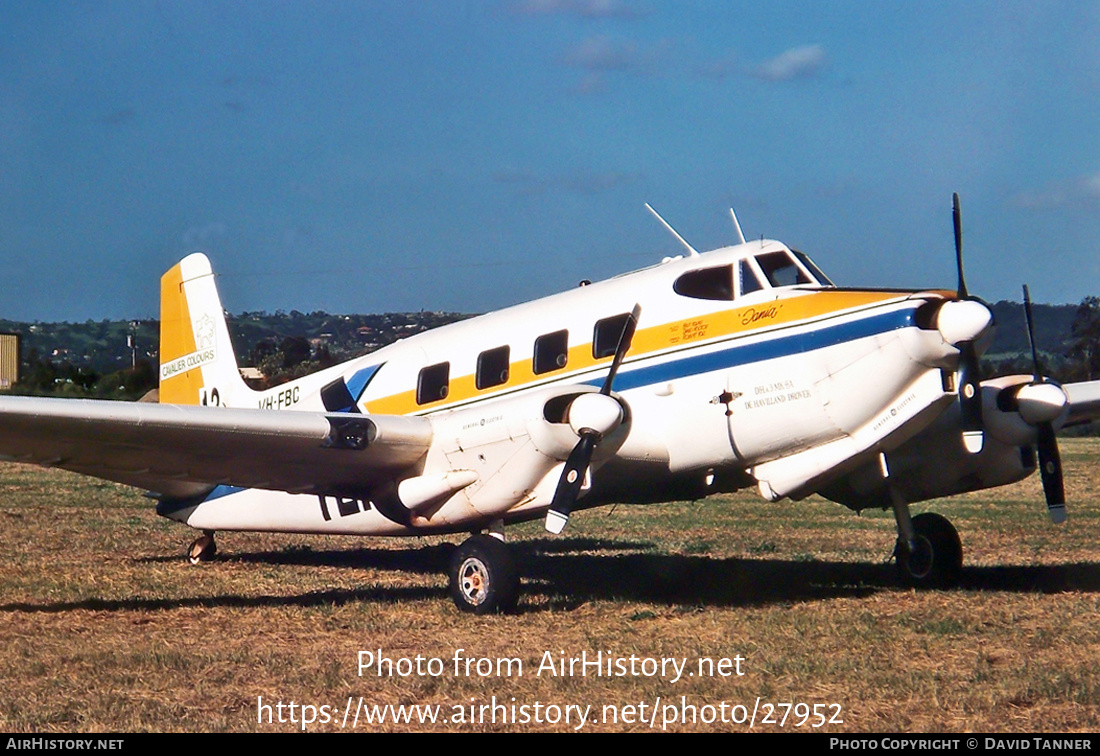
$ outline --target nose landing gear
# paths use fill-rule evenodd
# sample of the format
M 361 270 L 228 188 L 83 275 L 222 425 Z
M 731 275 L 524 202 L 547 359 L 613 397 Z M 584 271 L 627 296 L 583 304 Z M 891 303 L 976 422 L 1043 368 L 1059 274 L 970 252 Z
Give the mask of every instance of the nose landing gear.
M 214 531 L 204 530 L 203 535 L 193 541 L 187 551 L 187 556 L 189 561 L 192 565 L 196 565 L 202 562 L 211 560 L 217 554 L 217 547 L 214 538 Z
M 899 577 L 904 584 L 920 589 L 937 588 L 949 588 L 957 586 L 961 578 L 962 558 L 961 542 L 954 526 L 944 517 L 935 513 L 923 513 L 909 519 L 907 506 L 903 517 L 899 516 L 899 534 L 894 551 Z M 908 527 L 903 527 L 902 520 L 908 520 Z M 899 507 L 895 506 L 895 515 Z

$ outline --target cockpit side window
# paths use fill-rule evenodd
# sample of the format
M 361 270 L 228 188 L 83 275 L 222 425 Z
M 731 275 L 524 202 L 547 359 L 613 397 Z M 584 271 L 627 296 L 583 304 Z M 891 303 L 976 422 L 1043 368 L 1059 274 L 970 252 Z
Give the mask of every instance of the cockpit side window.
M 755 256 L 756 261 L 770 284 L 774 287 L 780 287 L 801 284 L 810 284 L 814 283 L 810 278 L 785 251 L 777 251 Z
M 739 266 L 741 293 L 743 295 L 756 291 L 761 290 L 763 286 L 748 260 L 741 259 Z
M 714 267 L 704 268 L 689 271 L 679 276 L 674 283 L 673 288 L 676 293 L 687 297 L 711 300 L 734 300 L 733 265 L 724 265 Z

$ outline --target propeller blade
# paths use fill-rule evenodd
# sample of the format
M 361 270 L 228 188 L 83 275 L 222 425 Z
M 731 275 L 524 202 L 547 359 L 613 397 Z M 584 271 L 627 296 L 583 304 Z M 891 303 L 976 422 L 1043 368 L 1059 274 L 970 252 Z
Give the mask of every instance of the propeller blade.
M 1024 283 L 1023 288 L 1023 296 L 1025 311 L 1025 319 L 1030 347 L 1033 361 L 1033 374 L 1035 383 L 1039 383 L 1043 382 L 1040 364 L 1034 334 L 1032 308 L 1030 299 L 1028 286 Z
M 984 446 L 984 426 L 982 414 L 982 401 L 980 389 L 980 365 L 975 347 L 971 340 L 957 344 L 960 351 L 958 374 L 958 388 L 963 434 L 963 443 L 969 453 L 978 454 Z M 966 286 L 963 267 L 961 210 L 959 195 L 953 192 L 953 221 L 958 283 L 957 288 L 957 296 L 960 301 L 970 299 Z
M 567 459 L 556 489 L 545 523 L 546 530 L 555 534 L 560 534 L 566 525 L 581 488 L 595 449 L 597 436 L 595 432 L 583 433 Z
M 1064 481 L 1058 446 L 1053 424 L 1048 421 L 1037 424 L 1037 452 L 1042 484 L 1051 521 L 1056 524 L 1063 523 L 1067 517 L 1065 504 Z M 1047 383 L 1043 376 L 1034 335 L 1033 315 L 1028 285 L 1022 286 L 1025 312 L 1025 319 L 1033 363 L 1033 379 L 1032 386 L 1040 386 Z
M 1050 518 L 1053 523 L 1059 524 L 1065 521 L 1067 516 L 1065 505 L 1064 482 L 1059 452 L 1056 437 L 1052 424 L 1044 423 L 1038 426 L 1038 439 L 1037 448 L 1041 479 Z
M 984 430 L 982 401 L 980 389 L 980 374 L 978 358 L 972 342 L 965 342 L 960 345 L 959 378 L 959 396 L 964 445 L 971 454 L 979 453 L 984 445 Z
M 959 352 L 959 411 L 963 419 L 963 446 L 972 454 L 977 454 L 986 444 L 985 426 L 982 422 L 981 411 L 981 365 L 978 361 L 978 353 L 972 341 L 965 341 L 958 344 Z M 959 299 L 970 299 L 966 286 L 966 278 L 963 274 L 963 212 L 959 207 L 959 196 L 956 192 L 952 197 L 952 217 L 955 222 L 955 265 L 958 270 L 959 281 L 957 295 Z
M 597 445 L 603 437 L 601 433 L 590 428 L 579 428 L 579 440 L 567 459 L 546 517 L 545 525 L 546 531 L 559 535 L 565 527 L 578 497 Z M 614 380 L 625 356 L 629 349 L 636 329 L 641 310 L 640 304 L 636 304 L 627 318 L 620 336 L 609 372 L 599 393 L 605 396 L 610 396 Z
M 637 325 L 641 310 L 640 304 L 635 304 L 625 323 L 618 342 L 612 363 L 607 377 L 599 393 L 610 395 L 613 382 L 624 358 L 630 347 Z
M 954 233 L 957 268 L 958 285 L 957 286 L 957 294 L 960 299 L 968 299 L 968 293 L 966 288 L 963 270 L 962 241 L 962 234 L 961 215 L 959 195 L 953 192 L 953 211 Z

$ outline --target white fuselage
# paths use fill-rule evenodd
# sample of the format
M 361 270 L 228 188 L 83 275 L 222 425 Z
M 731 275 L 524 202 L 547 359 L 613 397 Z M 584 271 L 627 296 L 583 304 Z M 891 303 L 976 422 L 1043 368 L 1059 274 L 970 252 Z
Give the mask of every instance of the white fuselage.
M 613 386 L 627 417 L 598 449 L 582 507 L 614 501 L 659 501 L 756 484 L 767 498 L 804 497 L 823 481 L 899 446 L 934 420 L 955 399 L 954 374 L 958 353 L 925 313 L 954 297 L 950 292 L 843 291 L 828 284 L 810 262 L 775 241 L 759 241 L 684 258 L 412 336 L 366 356 L 266 392 L 223 389 L 219 395 L 227 406 L 428 417 L 432 424 L 432 445 L 415 470 L 385 488 L 318 496 L 259 490 L 217 488 L 200 504 L 162 503 L 162 512 L 197 528 L 389 535 L 478 529 L 490 523 L 533 517 L 548 508 L 562 465 L 578 438 L 564 417 L 577 393 L 595 391 L 605 380 L 622 318 L 637 304 L 642 310 L 636 334 Z

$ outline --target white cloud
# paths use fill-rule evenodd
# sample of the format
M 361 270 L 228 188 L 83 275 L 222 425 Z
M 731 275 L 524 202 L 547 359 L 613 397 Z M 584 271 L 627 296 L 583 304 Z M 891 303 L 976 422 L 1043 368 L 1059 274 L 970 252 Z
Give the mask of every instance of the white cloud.
M 643 11 L 632 5 L 621 0 L 521 0 L 512 6 L 516 12 L 528 15 L 540 15 L 563 14 L 575 15 L 587 18 L 633 18 L 643 15 Z
M 181 240 L 182 248 L 186 251 L 207 250 L 221 238 L 225 236 L 228 230 L 227 223 L 216 221 L 199 226 L 192 226 L 183 233 Z
M 1083 177 L 1080 183 L 1082 190 L 1088 198 L 1095 200 L 1100 200 L 1100 171 L 1089 176 Z
M 827 64 L 827 59 L 824 48 L 820 45 L 815 44 L 789 49 L 776 57 L 766 61 L 758 66 L 753 73 L 756 77 L 769 81 L 785 81 L 802 78 L 810 78 L 821 72 Z
M 613 40 L 605 36 L 597 36 L 588 38 L 572 48 L 566 55 L 566 60 L 569 64 L 591 71 L 625 70 L 633 66 L 637 59 L 637 48 L 630 43 Z
M 494 177 L 498 182 L 512 187 L 517 196 L 536 196 L 551 191 L 561 191 L 569 194 L 590 195 L 613 190 L 621 186 L 631 184 L 641 180 L 642 175 L 635 173 L 616 171 L 594 172 L 582 172 L 552 176 L 540 176 L 530 172 L 509 170 L 496 173 Z
M 1092 206 L 1100 203 L 1100 170 L 1093 173 L 1051 183 L 1037 189 L 1021 191 L 1011 197 L 1011 202 L 1014 206 L 1029 210 L 1044 210 L 1069 207 Z
M 602 95 L 609 91 L 609 85 L 606 74 L 599 72 L 591 71 L 586 73 L 578 83 L 569 90 L 574 94 L 583 96 L 592 95 Z
M 566 51 L 561 59 L 562 63 L 585 72 L 583 78 L 570 89 L 574 94 L 585 95 L 603 94 L 611 90 L 613 81 L 619 76 L 632 76 L 651 77 L 664 75 L 671 57 L 672 41 L 660 40 L 640 46 L 632 41 L 599 35 L 587 38 Z

